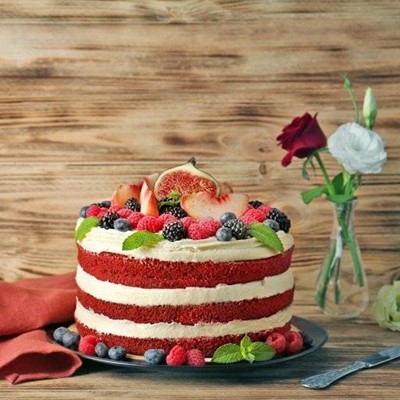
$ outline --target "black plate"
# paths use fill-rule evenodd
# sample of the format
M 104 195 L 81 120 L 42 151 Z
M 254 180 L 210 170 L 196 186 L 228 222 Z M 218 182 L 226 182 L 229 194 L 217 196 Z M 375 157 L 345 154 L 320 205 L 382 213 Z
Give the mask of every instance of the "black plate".
M 209 362 L 203 367 L 180 366 L 156 365 L 150 365 L 145 362 L 143 358 L 128 358 L 128 360 L 119 361 L 93 356 L 86 355 L 79 352 L 75 351 L 81 358 L 91 360 L 100 363 L 127 368 L 138 369 L 149 371 L 172 372 L 177 372 L 181 373 L 188 372 L 222 372 L 232 370 L 238 371 L 243 370 L 268 367 L 279 364 L 302 357 L 315 351 L 322 347 L 328 339 L 328 334 L 323 327 L 306 319 L 294 316 L 292 319 L 292 324 L 303 333 L 313 338 L 313 342 L 312 347 L 305 349 L 297 354 L 273 358 L 271 360 L 255 362 L 251 364 L 245 361 L 231 364 L 217 364 Z

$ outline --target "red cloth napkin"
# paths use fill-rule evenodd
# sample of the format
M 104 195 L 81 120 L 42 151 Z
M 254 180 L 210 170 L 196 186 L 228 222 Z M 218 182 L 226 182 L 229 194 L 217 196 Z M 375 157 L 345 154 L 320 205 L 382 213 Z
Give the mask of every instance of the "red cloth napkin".
M 64 377 L 72 375 L 82 364 L 80 358 L 74 353 L 66 348 L 52 343 L 49 339 L 45 330 L 39 329 L 49 324 L 63 324 L 73 320 L 76 293 L 75 272 L 67 273 L 67 274 L 35 279 L 27 279 L 12 283 L 0 282 L 0 376 L 14 384 L 29 380 Z

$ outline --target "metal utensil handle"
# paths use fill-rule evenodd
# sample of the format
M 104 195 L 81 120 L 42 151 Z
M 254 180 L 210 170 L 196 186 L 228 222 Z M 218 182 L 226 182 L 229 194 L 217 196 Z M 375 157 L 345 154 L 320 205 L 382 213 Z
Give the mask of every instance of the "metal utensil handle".
M 301 385 L 308 388 L 317 389 L 322 389 L 330 385 L 334 382 L 347 375 L 355 372 L 368 366 L 365 362 L 357 361 L 348 366 L 340 369 L 332 370 L 328 372 L 321 374 L 311 376 L 300 381 Z

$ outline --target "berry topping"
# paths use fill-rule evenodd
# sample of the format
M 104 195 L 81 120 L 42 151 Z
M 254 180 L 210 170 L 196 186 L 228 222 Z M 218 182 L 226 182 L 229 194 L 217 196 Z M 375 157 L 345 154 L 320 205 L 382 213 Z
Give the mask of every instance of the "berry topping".
M 276 232 L 280 230 L 280 226 L 279 226 L 278 222 L 272 219 L 266 219 L 264 222 L 264 224 L 268 226 Z
M 162 224 L 163 227 L 167 222 L 177 221 L 177 218 L 171 214 L 162 214 L 157 218 Z
M 97 204 L 99 205 L 99 206 L 103 208 L 107 208 L 107 209 L 111 207 L 111 201 L 109 200 L 105 200 Z
M 159 176 L 154 185 L 154 191 L 157 199 L 163 199 L 169 196 L 170 192 L 176 192 L 181 196 L 187 195 L 200 192 L 206 192 L 214 195 L 218 195 L 220 191 L 219 184 L 212 176 L 197 168 L 195 158 L 191 158 L 188 162 L 182 165 L 166 170 Z
M 87 217 L 86 212 L 87 214 L 87 211 L 90 206 L 83 206 L 80 210 L 79 215 L 80 217 L 85 218 Z
M 107 210 L 105 210 L 111 213 L 117 213 L 123 208 L 118 205 L 113 205 Z
M 124 207 L 125 203 L 128 199 L 134 198 L 139 201 L 141 189 L 143 184 L 143 180 L 139 182 L 134 184 L 122 184 L 117 187 L 112 197 L 111 201 L 111 205 L 114 206 Z
M 280 229 L 287 233 L 289 232 L 291 226 L 291 222 L 289 218 L 283 212 L 276 208 L 272 208 L 269 212 L 266 217 L 268 219 L 272 219 L 278 222 Z
M 131 214 L 127 217 L 126 218 L 130 223 L 131 224 L 131 228 L 133 229 L 137 228 L 137 226 L 139 222 L 144 216 L 142 213 L 138 212 L 131 212 Z
M 313 343 L 313 338 L 310 336 L 302 333 L 304 347 L 307 348 L 311 348 Z
M 95 348 L 99 340 L 96 336 L 92 335 L 88 335 L 81 338 L 79 343 L 79 347 L 78 348 L 80 352 L 84 354 L 93 356 L 96 355 Z
M 102 218 L 100 220 L 99 226 L 105 229 L 113 229 L 114 227 L 114 222 L 121 217 L 116 213 L 108 212 L 106 212 Z
M 257 209 L 263 212 L 265 216 L 266 217 L 271 210 L 272 208 L 269 206 L 264 204 L 260 206 Z
M 169 241 L 175 241 L 180 240 L 186 237 L 186 230 L 183 224 L 179 221 L 172 221 L 166 223 L 162 231 L 162 234 L 165 239 Z
M 135 212 L 126 208 L 122 208 L 117 211 L 117 214 L 122 218 L 126 219 L 135 213 Z
M 53 332 L 53 336 L 54 340 L 58 342 L 58 343 L 62 343 L 62 339 L 64 334 L 70 331 L 65 327 L 59 327 Z
M 179 219 L 186 217 L 187 217 L 187 214 L 185 210 L 184 210 L 179 206 L 178 205 L 174 206 L 169 205 L 165 205 L 160 208 L 160 213 L 163 214 L 170 214 L 174 216 Z
M 265 213 L 262 211 L 256 208 L 251 208 L 245 212 L 240 218 L 240 220 L 244 222 L 247 226 L 248 225 L 254 222 L 263 222 L 265 219 Z
M 130 223 L 127 219 L 121 218 L 117 218 L 119 219 L 115 220 L 113 226 L 116 230 L 124 232 L 129 230 L 131 227 Z
M 232 212 L 224 212 L 220 217 L 220 221 L 221 225 L 225 225 L 225 223 L 229 220 L 233 219 L 237 219 L 237 216 Z
M 286 345 L 287 345 L 285 336 L 283 334 L 276 332 L 270 333 L 267 337 L 266 343 L 272 347 L 278 355 L 279 354 L 284 353 L 286 349 Z
M 256 209 L 263 205 L 264 203 L 258 200 L 252 200 L 254 201 L 249 201 L 249 203 L 252 207 Z
M 208 230 L 204 227 L 203 227 L 198 223 L 193 223 L 188 227 L 187 232 L 187 237 L 193 240 L 199 240 L 206 239 L 210 236 Z
M 241 220 L 235 219 L 231 219 L 226 222 L 224 226 L 232 230 L 232 235 L 237 239 L 245 239 L 247 236 L 247 229 L 245 224 Z
M 168 355 L 167 354 L 166 361 L 167 365 L 174 366 L 178 366 L 186 364 L 187 356 L 186 350 L 182 347 L 178 345 L 175 345 L 171 350 Z
M 238 216 L 242 215 L 246 211 L 248 204 L 248 196 L 244 194 L 233 193 L 227 194 L 217 197 L 215 195 L 205 192 L 198 193 L 192 194 L 183 197 L 181 200 L 181 206 L 188 214 L 190 216 L 200 220 L 210 217 L 218 221 L 220 217 L 224 212 L 229 211 Z
M 144 230 L 149 231 L 154 233 L 159 231 L 163 228 L 163 224 L 162 223 L 157 217 L 153 216 L 145 216 L 139 220 L 137 224 L 137 230 Z
M 108 354 L 109 349 L 107 345 L 102 342 L 100 342 L 96 344 L 95 348 L 95 352 L 98 357 L 105 358 L 109 355 Z
M 62 337 L 62 344 L 66 347 L 72 349 L 76 348 L 79 342 L 80 336 L 77 332 L 68 331 L 64 333 L 64 334 Z
M 124 207 L 125 208 L 130 210 L 139 212 L 140 210 L 140 204 L 138 200 L 136 198 L 132 197 L 125 202 Z
M 127 353 L 126 349 L 121 346 L 112 346 L 108 351 L 108 357 L 113 360 L 121 360 L 125 359 Z
M 147 363 L 153 365 L 157 365 L 165 363 L 166 355 L 164 350 L 160 349 L 148 349 L 144 354 L 144 358 L 146 362 Z
M 201 228 L 206 230 L 208 234 L 208 237 L 214 236 L 221 225 L 220 224 L 218 221 L 211 219 L 206 219 L 199 221 L 198 224 Z
M 226 227 L 222 227 L 218 229 L 216 233 L 216 237 L 218 241 L 230 241 L 232 238 L 233 237 L 231 229 Z
M 286 339 L 287 343 L 286 348 L 286 352 L 290 354 L 295 354 L 301 351 L 303 347 L 304 342 L 303 341 L 303 337 L 300 332 L 294 331 L 290 331 L 290 332 L 286 334 Z
M 180 221 L 184 226 L 186 230 L 188 229 L 191 224 L 196 223 L 196 220 L 194 218 L 190 217 L 185 217 L 180 220 Z
M 106 211 L 108 210 L 104 208 L 102 208 L 96 204 L 93 204 L 89 206 L 86 211 L 86 217 L 98 217 L 101 212 Z
M 205 365 L 205 358 L 203 354 L 200 350 L 196 349 L 192 349 L 187 352 L 187 364 L 191 366 L 197 367 L 201 367 Z

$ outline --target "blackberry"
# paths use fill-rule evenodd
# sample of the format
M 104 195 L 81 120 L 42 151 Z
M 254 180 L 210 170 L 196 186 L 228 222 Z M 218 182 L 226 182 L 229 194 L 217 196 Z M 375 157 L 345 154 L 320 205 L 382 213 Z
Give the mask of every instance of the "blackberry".
M 226 228 L 230 228 L 232 232 L 233 237 L 237 239 L 245 239 L 247 236 L 247 229 L 245 224 L 241 220 L 235 219 L 229 219 L 224 225 Z
M 165 205 L 160 208 L 160 213 L 163 214 L 170 214 L 174 216 L 179 219 L 186 217 L 188 215 L 185 210 L 184 210 L 179 206 L 178 205 L 174 206 L 169 205 Z
M 276 208 L 272 208 L 268 214 L 266 218 L 269 219 L 275 220 L 279 225 L 280 229 L 287 233 L 289 232 L 291 226 L 291 222 L 289 218 L 287 217 L 285 213 Z
M 108 212 L 106 212 L 102 218 L 100 220 L 99 226 L 105 229 L 113 229 L 114 227 L 114 222 L 121 217 L 116 213 Z
M 252 207 L 257 208 L 258 208 L 264 204 L 264 203 L 258 200 L 252 200 L 254 201 L 249 201 L 249 203 Z
M 139 212 L 140 210 L 140 204 L 135 198 L 131 198 L 127 200 L 124 205 L 124 208 Z
M 179 221 L 170 221 L 172 222 L 167 222 L 164 226 L 162 232 L 163 237 L 167 240 L 171 241 L 175 241 L 183 239 L 186 237 L 186 230 L 183 224 Z

